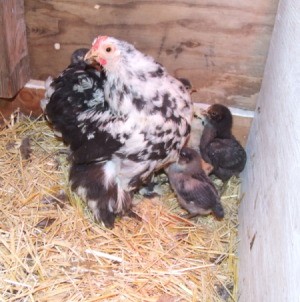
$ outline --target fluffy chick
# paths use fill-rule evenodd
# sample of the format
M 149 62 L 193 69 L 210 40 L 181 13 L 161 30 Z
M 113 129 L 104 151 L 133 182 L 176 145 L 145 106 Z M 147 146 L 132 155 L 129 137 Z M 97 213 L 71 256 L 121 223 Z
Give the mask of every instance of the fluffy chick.
M 78 49 L 77 49 L 72 53 L 71 58 L 71 64 L 76 64 L 84 61 L 84 58 L 86 54 L 89 50 L 88 48 L 80 48 Z
M 236 175 L 236 176 L 244 169 L 246 162 L 246 153 L 241 145 L 232 134 L 233 119 L 230 110 L 225 106 L 221 104 L 212 104 L 207 111 L 207 123 L 204 128 L 200 142 L 200 147 L 201 155 L 206 162 L 212 164 L 213 168 L 213 174 L 214 174 L 223 181 L 227 181 L 231 176 Z
M 224 211 L 220 202 L 220 198 L 214 185 L 206 174 L 202 169 L 200 163 L 201 157 L 198 152 L 190 148 L 185 147 L 181 150 L 179 160 L 176 162 L 171 164 L 166 170 L 171 186 L 176 194 L 180 205 L 189 212 L 189 218 L 199 215 L 207 215 L 212 213 L 219 219 L 224 218 Z

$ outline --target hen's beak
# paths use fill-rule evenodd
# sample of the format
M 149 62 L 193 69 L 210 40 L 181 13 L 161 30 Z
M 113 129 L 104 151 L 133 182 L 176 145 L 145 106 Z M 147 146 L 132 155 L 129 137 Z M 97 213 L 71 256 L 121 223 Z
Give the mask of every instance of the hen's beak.
M 87 63 L 91 63 L 89 64 L 96 62 L 97 56 L 96 50 L 95 52 L 93 49 L 90 49 L 86 54 L 84 58 L 84 61 Z

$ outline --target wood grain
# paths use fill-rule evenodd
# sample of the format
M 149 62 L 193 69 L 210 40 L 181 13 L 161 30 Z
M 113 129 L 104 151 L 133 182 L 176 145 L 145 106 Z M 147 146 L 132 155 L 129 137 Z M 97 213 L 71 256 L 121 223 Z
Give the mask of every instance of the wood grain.
M 0 76 L 0 97 L 7 98 L 13 97 L 25 84 L 30 79 L 29 59 L 26 36 L 26 29 L 24 17 L 24 7 L 23 0 L 0 0 Z
M 233 134 L 236 138 L 244 147 L 246 146 L 250 128 L 252 123 L 252 118 L 236 116 L 234 116 L 233 119 L 233 125 L 232 132 Z
M 91 0 L 87 1 L 77 0 L 54 0 L 50 1 L 38 0 L 26 0 L 25 5 L 28 39 L 32 72 L 32 77 L 38 79 L 45 79 L 50 75 L 55 76 L 69 63 L 70 55 L 74 49 L 81 47 L 89 47 L 94 37 L 100 34 L 111 35 L 129 41 L 142 51 L 155 57 L 157 61 L 166 66 L 170 73 L 178 77 L 187 77 L 198 91 L 193 95 L 193 99 L 205 103 L 220 102 L 230 106 L 248 109 L 254 109 L 257 95 L 259 91 L 272 28 L 278 0 L 239 0 L 227 0 L 143 1 L 117 0 L 107 1 Z M 60 43 L 59 51 L 54 48 L 54 43 Z
M 43 89 L 28 88 L 26 87 L 21 90 L 13 100 L 9 99 L 0 99 L 0 124 L 3 117 L 7 119 L 10 115 L 10 114 L 16 110 L 20 110 L 24 114 L 36 117 L 42 114 L 42 111 L 40 107 L 40 101 L 44 96 L 46 90 Z M 252 122 L 252 118 L 242 117 L 238 116 L 234 116 L 233 129 L 233 133 L 243 146 L 245 146 L 247 141 L 249 130 Z

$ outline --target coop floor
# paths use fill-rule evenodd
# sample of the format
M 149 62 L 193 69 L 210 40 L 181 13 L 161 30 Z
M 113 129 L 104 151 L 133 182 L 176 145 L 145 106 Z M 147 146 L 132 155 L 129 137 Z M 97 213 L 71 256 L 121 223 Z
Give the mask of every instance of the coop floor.
M 227 217 L 219 222 L 212 216 L 188 220 L 181 217 L 185 212 L 178 205 L 175 197 L 167 184 L 161 185 L 162 196 L 151 199 L 144 199 L 139 194 L 135 196 L 135 205 L 133 209 L 140 219 L 125 217 L 117 221 L 114 229 L 109 230 L 93 222 L 89 213 L 79 199 L 70 192 L 68 185 L 68 165 L 65 145 L 57 140 L 43 119 L 32 120 L 16 114 L 0 131 L 0 201 L 0 301 L 109 301 L 147 301 L 151 302 L 200 301 L 237 301 L 237 259 L 236 255 L 237 235 L 237 218 L 239 183 L 237 179 L 230 180 L 222 199 Z

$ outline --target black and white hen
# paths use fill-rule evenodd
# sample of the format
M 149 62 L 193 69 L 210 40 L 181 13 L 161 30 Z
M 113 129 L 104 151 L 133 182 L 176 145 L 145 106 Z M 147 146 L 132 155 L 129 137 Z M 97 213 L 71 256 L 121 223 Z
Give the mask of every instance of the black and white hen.
M 70 173 L 70 181 L 72 189 L 82 198 L 86 201 L 96 220 L 103 221 L 106 226 L 113 227 L 116 214 L 124 214 L 131 206 L 133 192 L 156 171 L 177 160 L 179 152 L 189 135 L 192 115 L 192 105 L 189 95 L 181 83 L 169 75 L 164 68 L 150 57 L 143 54 L 126 42 L 106 37 L 99 37 L 94 42 L 92 48 L 86 56 L 87 64 L 81 61 L 72 65 L 50 84 L 46 94 L 49 101 L 45 108 L 45 112 L 56 130 L 60 131 L 64 140 L 70 145 L 72 153 L 72 161 Z M 97 70 L 93 66 L 103 65 L 103 70 Z M 61 121 L 66 119 L 70 119 L 65 123 Z
M 224 217 L 224 211 L 220 202 L 220 198 L 214 185 L 203 169 L 201 167 L 201 159 L 200 155 L 196 150 L 186 147 L 181 150 L 179 160 L 176 162 L 171 164 L 166 170 L 170 183 L 177 196 L 180 205 L 189 212 L 189 218 L 199 215 L 206 215 L 213 213 L 216 217 L 220 219 Z
M 225 106 L 221 104 L 212 104 L 207 111 L 207 123 L 204 128 L 200 142 L 200 149 L 202 158 L 208 163 L 212 164 L 213 168 L 212 173 L 222 180 L 227 181 L 231 176 L 236 175 L 236 176 L 244 169 L 246 162 L 246 153 L 244 149 L 232 134 L 232 129 L 233 119 L 230 110 Z

